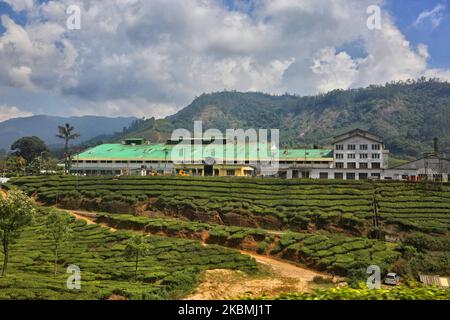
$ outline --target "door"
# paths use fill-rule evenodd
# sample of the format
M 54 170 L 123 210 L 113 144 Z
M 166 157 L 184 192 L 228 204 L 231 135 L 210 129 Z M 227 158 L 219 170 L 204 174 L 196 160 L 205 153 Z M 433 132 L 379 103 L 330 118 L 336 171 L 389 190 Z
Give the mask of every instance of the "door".
M 204 176 L 213 176 L 213 166 L 211 165 L 205 165 L 204 168 Z

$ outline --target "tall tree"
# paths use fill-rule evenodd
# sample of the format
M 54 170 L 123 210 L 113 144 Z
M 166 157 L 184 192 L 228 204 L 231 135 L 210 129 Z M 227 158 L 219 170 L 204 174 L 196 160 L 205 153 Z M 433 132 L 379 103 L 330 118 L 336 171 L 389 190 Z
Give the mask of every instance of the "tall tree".
M 72 231 L 70 224 L 71 220 L 70 217 L 56 211 L 51 211 L 46 218 L 46 233 L 52 244 L 52 248 L 54 256 L 54 275 L 57 276 L 57 271 L 60 249 L 69 238 L 70 238 Z
M 17 150 L 13 153 L 17 156 L 24 158 L 28 162 L 26 163 L 31 163 L 35 158 L 39 157 L 43 152 L 48 153 L 49 150 L 44 141 L 39 138 L 35 136 L 25 137 L 19 139 L 12 144 L 11 150 Z
M 59 138 L 63 139 L 65 143 L 64 146 L 64 151 L 65 163 L 64 161 L 65 169 L 65 173 L 68 173 L 70 169 L 70 158 L 71 156 L 69 152 L 69 144 L 70 140 L 74 140 L 80 136 L 79 134 L 74 132 L 75 128 L 69 124 L 67 123 L 66 122 L 65 126 L 58 126 L 59 134 L 55 135 Z
M 148 254 L 150 250 L 150 246 L 147 241 L 144 235 L 136 235 L 127 241 L 125 249 L 125 256 L 126 258 L 134 260 L 135 264 L 135 280 L 137 280 L 138 265 L 139 263 L 140 258 L 145 256 L 148 255 Z
M 20 237 L 20 233 L 23 227 L 31 224 L 35 210 L 31 199 L 25 195 L 22 191 L 16 190 L 12 190 L 4 197 L 0 195 L 0 237 L 2 244 L 3 260 L 2 277 L 6 276 L 10 252 L 10 245 L 14 243 Z

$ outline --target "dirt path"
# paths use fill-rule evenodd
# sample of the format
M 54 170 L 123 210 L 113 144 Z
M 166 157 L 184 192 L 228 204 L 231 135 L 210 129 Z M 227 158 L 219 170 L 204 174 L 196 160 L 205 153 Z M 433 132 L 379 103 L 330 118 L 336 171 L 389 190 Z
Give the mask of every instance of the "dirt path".
M 248 275 L 240 271 L 226 270 L 210 270 L 206 271 L 203 281 L 197 288 L 194 293 L 186 298 L 188 300 L 210 300 L 233 299 L 244 297 L 252 297 L 256 298 L 265 295 L 271 297 L 277 296 L 283 293 L 302 292 L 309 291 L 315 286 L 312 282 L 314 277 L 319 276 L 326 278 L 331 278 L 330 276 L 286 262 L 275 259 L 271 257 L 258 255 L 257 254 L 241 251 L 241 253 L 252 257 L 270 274 L 258 275 L 256 276 Z
M 241 251 L 242 254 L 248 255 L 252 257 L 260 264 L 265 265 L 272 269 L 273 272 L 283 277 L 292 278 L 297 280 L 303 283 L 312 281 L 315 276 L 329 277 L 330 276 L 313 270 L 304 268 L 288 262 L 278 260 L 274 258 L 267 256 L 260 255 L 245 251 Z
M 202 283 L 198 286 L 194 293 L 187 297 L 188 300 L 206 300 L 229 299 L 244 297 L 258 297 L 262 295 L 275 296 L 283 293 L 308 291 L 314 286 L 312 282 L 314 277 L 319 276 L 326 278 L 331 278 L 329 275 L 301 267 L 294 264 L 276 259 L 272 257 L 260 255 L 251 252 L 243 251 L 239 251 L 243 254 L 253 257 L 265 272 L 260 275 L 249 275 L 240 271 L 226 270 L 222 269 L 216 270 L 209 270 L 205 272 Z M 70 210 L 62 210 L 74 216 L 77 219 L 86 221 L 87 224 L 96 224 L 95 219 L 95 213 Z M 106 224 L 99 224 L 114 232 L 118 230 Z
M 88 225 L 97 224 L 98 224 L 109 229 L 110 231 L 115 232 L 118 230 L 106 224 L 100 223 L 95 222 L 95 214 L 89 212 L 77 211 L 61 209 L 57 209 L 59 210 L 67 212 L 78 220 L 82 220 L 86 222 Z
M 4 198 L 8 197 L 7 196 L 7 192 L 4 190 L 0 188 L 0 195 Z

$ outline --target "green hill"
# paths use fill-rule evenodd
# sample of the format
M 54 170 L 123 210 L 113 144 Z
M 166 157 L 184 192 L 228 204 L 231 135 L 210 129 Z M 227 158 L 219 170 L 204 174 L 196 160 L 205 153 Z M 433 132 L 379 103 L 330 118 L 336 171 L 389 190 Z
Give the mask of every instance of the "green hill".
M 301 97 L 287 94 L 276 96 L 260 93 L 222 92 L 201 95 L 188 106 L 171 116 L 159 120 L 151 119 L 137 121 L 129 128 L 120 134 L 113 136 L 112 140 L 118 141 L 126 137 L 142 136 L 153 141 L 163 141 L 169 137 L 173 129 L 180 128 L 192 129 L 194 120 L 203 120 L 204 129 L 217 128 L 223 131 L 228 128 L 280 128 L 280 142 L 283 146 L 324 145 L 329 144 L 333 136 L 357 127 L 381 135 L 394 155 L 401 158 L 417 157 L 424 152 L 432 151 L 432 138 L 439 137 L 441 150 L 450 154 L 450 84 L 433 79 L 427 80 L 421 79 L 416 81 L 390 83 L 383 86 L 371 86 L 367 88 L 344 90 L 337 90 L 317 96 Z

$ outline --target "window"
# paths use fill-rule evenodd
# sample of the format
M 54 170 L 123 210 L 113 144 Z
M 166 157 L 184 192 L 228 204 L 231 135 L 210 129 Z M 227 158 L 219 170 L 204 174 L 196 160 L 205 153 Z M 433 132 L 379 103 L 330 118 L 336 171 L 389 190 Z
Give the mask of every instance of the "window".
M 368 150 L 368 145 L 364 144 L 361 144 L 360 146 L 360 150 Z
M 234 176 L 234 169 L 227 169 L 227 176 Z
M 364 153 L 360 154 L 360 159 L 368 159 L 368 154 L 367 153 Z
M 372 154 L 372 159 L 380 159 L 380 154 Z
M 354 162 L 350 162 L 348 163 L 347 164 L 347 168 L 352 169 L 356 169 L 356 163 Z
M 336 155 L 336 159 L 343 159 L 344 158 L 344 154 L 340 153 L 337 153 Z
M 348 159 L 356 159 L 356 154 L 349 154 L 347 155 Z
M 354 173 L 347 173 L 346 176 L 347 180 L 355 180 L 356 176 L 356 174 Z
M 372 144 L 372 150 L 380 150 L 380 144 Z
M 350 150 L 356 150 L 356 145 L 352 144 L 348 144 L 350 145 L 347 145 L 347 149 Z
M 359 180 L 367 180 L 368 178 L 368 173 L 359 173 Z
M 336 145 L 336 150 L 344 150 L 344 145 L 340 144 L 338 145 Z
M 344 168 L 344 163 L 342 162 L 337 162 L 336 164 L 336 168 L 340 168 L 340 169 Z
M 334 176 L 335 179 L 338 179 L 343 180 L 343 173 L 335 173 Z
M 319 174 L 319 178 L 322 179 L 328 179 L 328 173 L 326 172 L 320 172 Z
M 372 163 L 372 169 L 380 169 L 380 163 L 379 162 L 376 162 Z
M 362 169 L 368 169 L 368 163 L 362 162 L 363 163 L 359 163 L 359 168 Z

